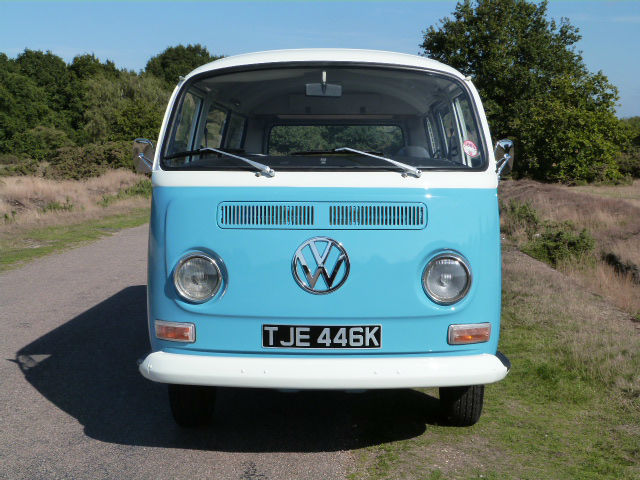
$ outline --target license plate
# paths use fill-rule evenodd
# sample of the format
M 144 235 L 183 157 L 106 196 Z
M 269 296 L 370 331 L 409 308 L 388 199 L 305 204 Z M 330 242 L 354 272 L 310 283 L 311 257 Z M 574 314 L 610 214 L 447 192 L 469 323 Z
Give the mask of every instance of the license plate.
M 347 326 L 309 326 L 281 325 L 262 325 L 262 345 L 266 348 L 306 348 L 323 349 L 327 348 L 334 349 L 372 349 L 381 348 L 381 325 Z

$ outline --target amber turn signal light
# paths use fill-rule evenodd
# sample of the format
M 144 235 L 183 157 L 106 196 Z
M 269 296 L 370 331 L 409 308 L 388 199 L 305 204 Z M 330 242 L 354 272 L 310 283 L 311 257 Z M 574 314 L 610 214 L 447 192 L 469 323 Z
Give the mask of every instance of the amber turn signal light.
M 448 331 L 448 343 L 452 345 L 470 344 L 488 342 L 491 334 L 491 323 L 481 323 L 479 324 L 468 324 L 450 325 Z
M 164 340 L 193 343 L 195 340 L 195 325 L 191 323 L 168 322 L 161 320 L 155 320 L 155 333 L 157 338 Z

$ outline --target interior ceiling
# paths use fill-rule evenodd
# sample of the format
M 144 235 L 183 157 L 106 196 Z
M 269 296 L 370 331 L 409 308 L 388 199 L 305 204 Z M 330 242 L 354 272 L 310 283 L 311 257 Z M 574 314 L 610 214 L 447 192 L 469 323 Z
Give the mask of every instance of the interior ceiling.
M 206 78 L 198 82 L 198 86 L 213 95 L 216 101 L 246 115 L 285 114 L 303 113 L 305 108 L 308 113 L 384 113 L 416 115 L 426 111 L 436 99 L 446 95 L 452 84 L 451 80 L 420 72 L 385 69 L 359 68 L 314 67 L 302 69 L 285 68 L 233 73 Z M 320 83 L 325 70 L 327 83 L 336 83 L 342 86 L 342 97 L 305 97 L 306 83 Z

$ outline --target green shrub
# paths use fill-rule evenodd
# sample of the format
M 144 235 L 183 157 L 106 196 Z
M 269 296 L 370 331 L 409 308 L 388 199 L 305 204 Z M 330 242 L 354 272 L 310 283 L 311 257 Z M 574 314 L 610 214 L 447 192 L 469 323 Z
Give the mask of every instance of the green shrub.
M 0 154 L 0 165 L 11 165 L 19 163 L 25 160 L 21 157 L 11 153 L 6 153 L 4 154 Z
M 71 145 L 72 143 L 65 132 L 55 128 L 44 126 L 35 126 L 37 127 L 19 133 L 14 136 L 11 142 L 11 147 L 14 152 L 24 154 L 38 161 L 46 160 L 51 154 L 55 150 L 62 147 Z
M 618 157 L 617 161 L 620 172 L 624 175 L 628 177 L 636 178 L 640 178 L 640 147 L 633 147 L 628 151 L 623 153 Z
M 595 241 L 588 231 L 584 229 L 578 233 L 571 222 L 563 222 L 559 223 L 551 222 L 547 222 L 544 227 L 544 231 L 533 236 L 532 240 L 525 245 L 521 250 L 529 255 L 537 259 L 545 262 L 555 267 L 561 262 L 573 259 L 583 259 L 594 250 L 595 245 Z
M 69 198 L 67 197 L 64 204 L 56 201 L 51 202 L 44 206 L 42 209 L 43 212 L 68 211 L 73 210 L 74 205 L 71 203 Z
M 14 210 L 13 210 L 9 213 L 5 213 L 3 217 L 4 221 L 4 223 L 12 223 L 15 221 L 16 213 L 18 213 Z
M 61 179 L 81 179 L 100 175 L 110 168 L 115 169 L 120 168 L 133 169 L 133 163 L 131 159 L 131 142 L 119 141 L 100 144 L 89 144 L 83 147 L 74 146 L 58 148 L 49 160 L 50 165 L 45 172 L 45 176 Z
M 24 158 L 9 154 L 4 154 L 0 159 L 0 176 L 31 175 L 35 175 L 39 168 L 39 164 L 37 161 L 30 158 Z
M 532 237 L 538 229 L 541 222 L 538 213 L 529 202 L 523 203 L 511 199 L 507 205 L 500 201 L 500 212 L 503 220 L 502 225 L 502 231 L 507 234 L 510 235 L 519 229 L 522 229 L 526 232 L 528 237 Z
M 116 201 L 135 196 L 142 196 L 148 198 L 150 198 L 152 190 L 152 185 L 150 179 L 144 179 L 134 185 L 121 190 L 116 195 L 104 195 L 101 201 L 97 203 L 105 208 Z

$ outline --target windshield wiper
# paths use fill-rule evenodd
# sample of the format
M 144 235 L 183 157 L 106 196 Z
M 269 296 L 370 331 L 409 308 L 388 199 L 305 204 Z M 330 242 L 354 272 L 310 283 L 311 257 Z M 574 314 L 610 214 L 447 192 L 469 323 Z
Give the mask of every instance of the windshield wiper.
M 387 158 L 347 147 L 343 147 L 334 149 L 335 152 L 339 152 L 344 151 L 355 153 L 388 162 L 402 169 L 403 173 L 402 175 L 406 177 L 409 174 L 414 176 L 417 178 L 421 176 L 421 170 L 410 165 Z
M 269 177 L 275 177 L 275 171 L 269 166 L 222 150 L 209 147 L 204 147 L 196 150 L 184 151 L 169 155 L 164 157 L 166 160 L 194 155 L 199 155 L 211 152 L 237 159 L 242 161 L 256 168 L 260 172 L 256 172 L 256 176 L 262 175 Z

